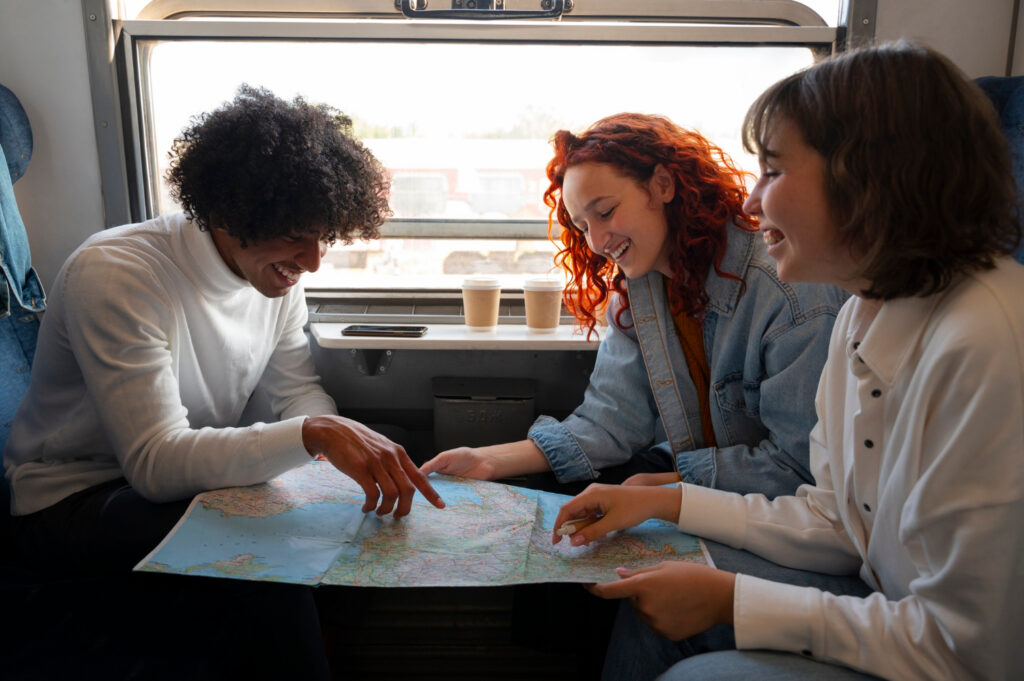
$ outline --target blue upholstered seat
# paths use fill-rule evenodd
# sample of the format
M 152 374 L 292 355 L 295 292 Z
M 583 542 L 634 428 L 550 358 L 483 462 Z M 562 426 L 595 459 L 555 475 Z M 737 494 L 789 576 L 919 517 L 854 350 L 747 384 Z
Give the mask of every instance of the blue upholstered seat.
M 1011 156 L 1012 170 L 1018 189 L 1018 205 L 1022 221 L 1024 221 L 1024 76 L 1008 77 L 991 76 L 979 78 L 975 81 L 991 99 L 1000 118 L 1003 131 L 1007 139 Z M 1024 263 L 1024 243 L 1022 243 L 1015 254 L 1017 261 Z

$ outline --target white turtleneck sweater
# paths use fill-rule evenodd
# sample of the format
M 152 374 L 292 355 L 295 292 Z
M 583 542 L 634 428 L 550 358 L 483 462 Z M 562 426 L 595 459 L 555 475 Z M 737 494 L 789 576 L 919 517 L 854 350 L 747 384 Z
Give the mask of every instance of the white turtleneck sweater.
M 336 414 L 335 404 L 320 387 L 303 329 L 308 313 L 301 285 L 279 298 L 266 298 L 226 266 L 210 237 L 180 213 L 97 233 L 69 256 L 51 290 L 35 356 L 30 388 L 14 421 L 3 463 L 12 489 L 12 513 L 22 515 L 41 510 L 78 491 L 123 476 L 144 497 L 155 502 L 182 499 L 208 489 L 262 482 L 310 459 L 300 439 L 304 415 Z M 279 422 L 235 427 L 256 386 L 266 389 Z

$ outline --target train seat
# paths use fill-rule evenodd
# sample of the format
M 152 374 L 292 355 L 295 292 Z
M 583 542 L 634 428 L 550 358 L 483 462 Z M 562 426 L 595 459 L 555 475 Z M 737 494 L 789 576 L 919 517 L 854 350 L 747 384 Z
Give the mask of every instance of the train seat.
M 1003 77 L 993 76 L 980 77 L 975 81 L 990 98 L 1000 118 L 1002 129 L 1007 140 L 1011 156 L 1012 170 L 1018 189 L 1018 205 L 1022 222 L 1024 222 L 1024 76 Z M 1020 262 L 1024 263 L 1024 242 L 1021 242 L 1014 256 Z

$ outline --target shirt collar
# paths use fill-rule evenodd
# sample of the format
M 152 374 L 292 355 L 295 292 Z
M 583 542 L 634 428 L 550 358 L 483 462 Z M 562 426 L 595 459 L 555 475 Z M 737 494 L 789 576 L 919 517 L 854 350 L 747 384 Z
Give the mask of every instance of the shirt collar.
M 872 320 L 876 302 L 856 296 L 851 299 L 853 321 L 848 327 L 846 346 L 848 356 L 860 358 L 882 381 L 889 385 L 893 384 L 916 347 L 935 309 L 942 297 L 942 294 L 923 297 L 904 297 L 885 301 Z

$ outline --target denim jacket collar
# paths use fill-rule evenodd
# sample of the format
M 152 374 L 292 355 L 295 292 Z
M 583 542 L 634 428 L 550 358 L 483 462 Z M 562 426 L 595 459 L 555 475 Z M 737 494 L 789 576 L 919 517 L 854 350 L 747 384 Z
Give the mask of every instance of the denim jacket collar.
M 755 239 L 759 238 L 757 232 L 750 232 L 737 221 L 736 227 L 728 230 L 728 238 L 726 250 L 720 267 L 721 271 L 743 278 L 744 274 L 748 268 L 755 252 Z M 708 308 L 723 316 L 730 316 L 736 308 L 743 291 L 743 282 L 735 279 L 719 276 L 712 267 L 704 286 L 709 298 Z
M 674 452 L 696 449 L 706 446 L 699 424 L 700 407 L 696 397 L 696 390 L 687 372 L 680 376 L 672 370 L 684 357 L 671 358 L 670 354 L 682 352 L 676 334 L 674 320 L 668 315 L 659 315 L 657 311 L 668 309 L 665 278 L 661 273 L 653 271 L 641 277 L 629 280 L 628 287 L 633 323 L 642 354 L 650 379 L 653 393 L 667 438 Z M 755 234 L 738 228 L 729 229 L 727 247 L 721 266 L 721 270 L 743 278 L 753 256 Z M 742 291 L 742 281 L 721 277 L 712 269 L 707 279 L 706 290 L 709 296 L 709 309 L 722 316 L 728 316 L 735 310 Z M 710 337 L 705 328 L 705 341 Z M 714 323 L 709 319 L 706 324 Z

